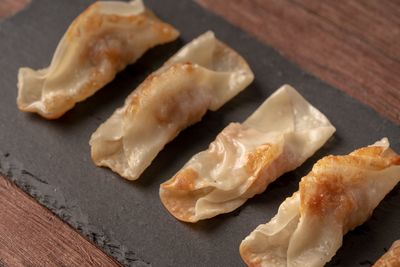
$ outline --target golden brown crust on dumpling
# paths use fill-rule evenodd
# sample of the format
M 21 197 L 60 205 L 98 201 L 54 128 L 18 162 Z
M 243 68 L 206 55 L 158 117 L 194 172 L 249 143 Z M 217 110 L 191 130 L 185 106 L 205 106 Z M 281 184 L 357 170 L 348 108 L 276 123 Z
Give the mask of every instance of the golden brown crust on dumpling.
M 179 219 L 183 217 L 185 221 L 195 222 L 232 211 L 241 205 L 248 199 L 262 192 L 281 175 L 298 167 L 320 147 L 335 130 L 326 118 L 301 97 L 294 89 L 288 86 L 283 86 L 267 100 L 259 108 L 245 123 L 231 123 L 222 131 L 210 145 L 208 149 L 193 156 L 178 174 L 185 173 L 189 167 L 198 173 L 191 181 L 191 186 L 179 191 L 179 197 L 174 196 L 178 192 L 174 185 L 167 181 L 168 186 L 160 185 L 160 198 L 171 214 Z M 296 122 L 298 118 L 293 113 L 299 113 L 298 117 L 307 117 L 308 127 L 303 125 L 301 129 L 309 129 L 298 131 Z M 179 200 L 185 201 L 177 211 L 169 207 L 168 198 L 173 198 L 175 207 L 180 205 Z M 313 138 L 304 143 L 310 133 L 314 136 L 317 131 L 319 132 L 317 140 Z M 273 118 L 279 122 L 275 124 Z M 172 177 L 173 182 L 177 177 Z
M 195 186 L 202 181 L 207 180 L 200 176 L 197 172 L 190 167 L 186 167 L 181 170 L 171 179 L 161 185 L 162 194 L 160 194 L 161 200 L 172 215 L 181 220 L 189 222 L 194 222 L 198 220 L 195 217 L 195 206 L 197 201 L 209 193 L 213 188 L 200 188 Z M 243 198 L 249 198 L 259 193 L 263 192 L 273 176 L 280 172 L 281 164 L 284 164 L 285 159 L 283 151 L 283 140 L 275 144 L 264 144 L 251 151 L 245 156 L 246 160 L 244 167 L 249 177 L 248 186 L 247 190 L 243 194 Z M 169 198 L 180 200 L 176 202 L 169 200 Z M 234 142 L 234 140 L 229 141 Z
M 276 145 L 269 144 L 265 144 L 258 147 L 258 148 L 247 155 L 246 168 L 247 172 L 250 174 L 254 174 L 259 171 L 261 170 L 267 165 L 275 158 L 278 156 L 278 152 L 279 152 Z
M 249 250 L 249 247 L 245 246 L 240 246 L 239 251 L 242 259 L 248 267 L 260 267 L 262 263 L 262 262 L 261 258 L 257 257 L 254 257 L 254 256 L 253 252 Z
M 55 52 L 50 67 L 40 70 L 34 70 L 27 68 L 21 68 L 18 77 L 18 85 L 19 91 L 17 99 L 17 104 L 19 109 L 26 112 L 35 112 L 47 119 L 57 119 L 74 106 L 78 102 L 82 101 L 93 94 L 114 78 L 116 74 L 128 65 L 133 63 L 147 50 L 157 45 L 172 41 L 178 37 L 179 32 L 170 25 L 161 21 L 150 11 L 146 9 L 139 0 L 132 4 L 117 2 L 97 2 L 91 5 L 74 20 L 61 40 Z M 128 12 L 121 12 L 120 8 L 126 8 Z
M 161 196 L 161 200 L 172 215 L 181 220 L 189 222 L 195 222 L 193 215 L 196 213 L 194 211 L 197 200 L 209 193 L 210 190 L 204 189 L 196 189 L 196 183 L 204 179 L 196 171 L 189 167 L 181 170 L 171 179 L 161 185 L 161 189 L 165 192 Z M 266 167 L 271 165 L 278 155 L 276 150 L 271 149 L 268 157 L 258 154 L 272 147 L 269 145 L 265 145 L 259 148 L 259 150 L 249 154 L 247 163 L 253 168 L 249 174 L 253 180 L 245 195 L 253 195 L 264 190 L 267 180 L 261 173 Z M 179 199 L 179 202 L 170 201 L 174 199 Z
M 151 26 L 159 39 L 162 40 L 171 40 L 177 37 L 177 31 L 170 25 L 159 20 L 150 10 L 146 9 L 142 14 L 126 16 L 120 16 L 113 14 L 104 14 L 95 12 L 99 7 L 99 3 L 94 3 L 89 7 L 75 19 L 69 28 L 66 34 L 69 42 L 75 42 L 77 37 L 79 38 L 81 32 L 95 32 L 99 30 L 103 24 L 107 23 L 114 24 L 125 24 L 133 26 L 138 26 L 142 27 Z M 129 55 L 122 52 L 118 47 L 107 45 L 98 45 L 102 42 L 107 42 L 107 36 L 113 36 L 113 31 L 103 31 L 94 38 L 88 45 L 81 55 L 80 59 L 84 62 L 89 62 L 93 65 L 99 65 L 104 59 L 118 72 L 122 70 L 126 65 L 130 63 L 130 59 L 135 58 L 134 51 L 129 51 Z M 105 74 L 96 69 L 95 68 L 93 75 L 93 81 L 92 85 L 95 86 L 96 80 L 102 80 L 100 76 Z
M 191 168 L 187 168 L 180 171 L 170 180 L 164 183 L 162 186 L 164 189 L 181 190 L 191 191 L 195 190 L 195 183 L 199 176 L 197 172 Z
M 169 211 L 172 214 L 177 218 L 183 221 L 189 222 L 193 222 L 194 211 L 194 207 L 198 197 L 206 193 L 207 193 L 207 189 L 196 190 L 195 183 L 199 176 L 197 172 L 191 168 L 187 168 L 180 171 L 171 179 L 161 185 L 161 188 L 165 191 L 161 198 L 161 200 L 164 205 Z
M 187 77 L 192 77 L 194 83 L 196 79 L 196 75 L 193 73 L 199 66 L 188 62 L 186 63 L 176 63 L 169 66 L 163 71 L 150 74 L 143 82 L 126 101 L 125 112 L 127 114 L 134 114 L 139 110 L 142 104 L 146 102 L 146 98 L 150 96 L 153 91 L 158 89 L 157 86 L 160 80 L 167 79 L 179 75 L 183 75 Z M 183 97 L 188 96 L 192 98 L 198 97 L 195 92 L 198 88 L 194 87 L 182 93 L 186 95 L 167 95 L 163 101 L 163 105 L 167 107 L 167 109 L 157 110 L 155 112 L 155 117 L 160 124 L 165 123 L 170 123 L 174 117 L 187 111 L 179 110 L 179 104 Z M 204 113 L 203 108 L 202 111 L 190 111 L 194 118 L 189 120 L 198 120 L 197 117 L 201 117 Z M 189 96 L 191 92 L 192 96 Z
M 175 38 L 176 34 L 176 30 L 168 24 L 162 22 L 154 17 L 149 20 L 149 11 L 144 12 L 143 14 L 131 16 L 118 16 L 114 14 L 90 14 L 91 8 L 82 13 L 74 23 L 72 27 L 67 30 L 68 42 L 75 42 L 80 36 L 80 32 L 97 32 L 103 23 L 118 24 L 126 24 L 139 27 L 152 27 L 159 40 L 169 40 Z M 107 45 L 107 39 L 114 34 L 113 31 L 103 31 L 97 35 L 88 43 L 86 49 L 80 54 L 80 60 L 84 62 L 89 62 L 93 65 L 98 65 L 104 60 L 106 60 L 118 71 L 122 70 L 126 64 L 129 64 L 130 59 L 135 58 L 134 51 L 129 51 L 129 54 L 123 54 L 121 50 L 116 47 Z M 105 45 L 100 45 L 98 44 L 105 43 Z
M 310 173 L 307 177 L 313 180 L 312 184 L 307 184 L 306 180 L 300 183 L 300 193 L 303 197 L 301 203 L 301 213 L 307 212 L 322 217 L 335 210 L 335 216 L 339 221 L 343 219 L 343 216 L 352 212 L 357 207 L 352 195 L 348 193 L 340 175 L 323 174 L 321 177 L 325 179 L 319 179 L 311 174 Z
M 391 149 L 377 146 L 366 147 L 356 150 L 348 155 L 342 156 L 327 156 L 317 162 L 310 173 L 301 180 L 300 184 L 301 200 L 301 213 L 310 212 L 319 216 L 324 216 L 324 214 L 329 213 L 334 209 L 336 218 L 340 221 L 358 207 L 351 193 L 347 188 L 349 183 L 359 183 L 363 177 L 364 170 L 381 170 L 396 165 L 400 165 L 400 156 L 395 153 Z M 353 171 L 343 171 L 350 167 Z M 338 169 L 333 173 L 332 169 Z
M 76 18 L 71 24 L 66 33 L 67 41 L 74 42 L 76 38 L 81 37 L 81 32 L 95 32 L 101 27 L 103 23 L 128 23 L 131 25 L 142 26 L 146 23 L 149 23 L 156 31 L 160 38 L 167 38 L 172 35 L 176 35 L 176 30 L 172 26 L 168 24 L 163 22 L 155 16 L 153 12 L 147 9 L 145 9 L 143 13 L 135 15 L 124 16 L 120 16 L 115 14 L 102 14 L 100 10 L 101 9 L 100 4 L 97 2 L 91 5 L 85 10 L 76 17 Z
M 249 187 L 244 195 L 250 197 L 263 192 L 271 180 L 271 177 L 278 175 L 279 171 L 284 168 L 285 162 L 287 160 L 285 152 L 283 150 L 283 139 L 281 141 L 275 144 L 266 144 L 259 147 L 254 151 L 249 153 L 247 156 L 246 169 L 248 173 L 253 181 L 250 187 Z
M 313 167 L 311 172 L 301 179 L 299 191 L 295 192 L 291 198 L 287 198 L 280 206 L 277 214 L 268 223 L 260 225 L 247 237 L 243 240 L 240 246 L 240 252 L 243 259 L 249 266 L 323 266 L 330 261 L 342 244 L 344 234 L 365 222 L 385 196 L 400 181 L 400 156 L 390 149 L 388 138 L 384 138 L 371 146 L 362 148 L 343 156 L 327 156 L 318 161 Z M 400 243 L 398 243 L 379 261 L 380 265 L 375 266 L 399 266 Z
M 175 124 L 179 130 L 180 126 L 185 127 L 201 120 L 201 119 L 206 112 L 211 102 L 211 97 L 207 95 L 207 88 L 203 88 L 201 79 L 203 71 L 199 65 L 190 63 L 176 63 L 164 68 L 164 71 L 153 73 L 140 85 L 126 101 L 125 110 L 125 116 L 132 116 L 140 110 L 148 108 L 155 97 L 162 99 L 158 105 L 153 106 L 151 111 L 147 110 L 150 116 L 154 119 L 155 123 L 161 127 L 165 127 Z M 186 81 L 191 80 L 191 83 L 185 82 L 179 85 L 169 83 L 173 79 L 178 79 L 183 77 Z M 168 85 L 160 89 L 160 83 Z M 176 131 L 175 135 L 179 134 Z M 190 104 L 190 110 L 188 107 Z
M 374 267 L 400 267 L 400 240 L 398 240 L 394 242 L 391 247 L 373 266 Z
M 98 165 L 109 167 L 130 180 L 138 179 L 141 173 L 148 167 L 159 152 L 169 142 L 183 129 L 199 121 L 208 110 L 216 110 L 245 88 L 254 78 L 253 73 L 240 55 L 219 42 L 214 33 L 209 31 L 201 35 L 183 47 L 160 68 L 152 74 L 128 96 L 123 107 L 117 109 L 114 113 L 92 136 L 90 143 L 95 154 L 101 154 L 101 157 L 91 155 Z M 114 143 L 119 143 L 116 150 Z M 216 54 L 217 49 L 221 51 Z M 237 65 L 238 61 L 242 65 Z

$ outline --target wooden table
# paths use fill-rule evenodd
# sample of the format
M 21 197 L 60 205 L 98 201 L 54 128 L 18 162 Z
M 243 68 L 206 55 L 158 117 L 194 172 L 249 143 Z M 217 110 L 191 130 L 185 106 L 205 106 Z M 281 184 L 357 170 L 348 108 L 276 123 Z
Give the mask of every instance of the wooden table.
M 395 0 L 350 0 L 346 1 L 290 0 L 197 0 L 198 3 L 222 16 L 235 25 L 249 32 L 262 41 L 276 49 L 285 56 L 319 78 L 336 87 L 370 106 L 383 116 L 400 125 L 400 2 Z M 118 264 L 65 223 L 5 178 L 0 176 L 0 266 L 117 266 Z M 0 0 L 0 18 L 11 16 L 31 0 Z

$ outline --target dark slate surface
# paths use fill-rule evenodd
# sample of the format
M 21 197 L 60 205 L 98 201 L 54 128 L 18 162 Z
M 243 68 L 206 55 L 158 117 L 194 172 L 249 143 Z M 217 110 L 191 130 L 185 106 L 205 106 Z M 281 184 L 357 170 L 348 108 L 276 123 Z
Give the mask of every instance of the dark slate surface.
M 330 153 L 347 153 L 356 148 L 372 143 L 384 136 L 389 137 L 395 150 L 400 151 L 400 128 L 377 114 L 369 108 L 305 72 L 266 46 L 190 1 L 167 1 L 147 0 L 147 4 L 162 18 L 179 28 L 182 34 L 180 40 L 148 52 L 141 60 L 118 75 L 114 81 L 85 102 L 81 103 L 59 120 L 47 121 L 35 115 L 19 112 L 15 104 L 18 67 L 25 66 L 39 68 L 47 66 L 59 40 L 72 20 L 88 5 L 90 1 L 74 0 L 55 1 L 51 0 L 36 0 L 24 11 L 15 17 L 0 23 L 0 152 L 0 171 L 79 231 L 125 265 L 144 266 L 242 266 L 238 250 L 240 241 L 259 224 L 267 222 L 276 212 L 278 205 L 297 189 L 299 179 L 309 171 L 313 163 L 319 158 Z M 220 130 L 231 121 L 242 121 L 276 89 L 284 83 L 289 83 L 298 89 L 300 93 L 325 114 L 337 128 L 337 132 L 331 140 L 299 169 L 282 177 L 268 188 L 266 192 L 252 199 L 237 211 L 192 225 L 178 222 L 166 212 L 159 200 L 158 193 L 159 184 L 169 178 L 195 153 L 206 148 Z M 125 98 L 150 72 L 156 69 L 183 44 L 209 29 L 215 31 L 218 37 L 239 51 L 248 61 L 255 73 L 256 79 L 252 85 L 217 112 L 209 112 L 202 121 L 184 131 L 163 150 L 137 182 L 127 182 L 108 170 L 95 167 L 90 158 L 88 141 L 91 134 L 116 108 L 122 105 Z M 328 266 L 367 266 L 376 260 L 394 240 L 400 238 L 400 186 L 397 186 L 384 200 L 367 223 L 345 236 L 343 246 Z

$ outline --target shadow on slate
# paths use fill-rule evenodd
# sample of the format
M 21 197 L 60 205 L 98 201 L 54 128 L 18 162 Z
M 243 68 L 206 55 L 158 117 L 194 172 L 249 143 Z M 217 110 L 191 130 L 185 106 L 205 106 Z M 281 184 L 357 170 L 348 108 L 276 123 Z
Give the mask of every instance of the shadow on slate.
M 243 266 L 238 252 L 239 242 L 258 225 L 267 221 L 275 214 L 280 203 L 297 189 L 300 178 L 308 172 L 316 160 L 327 154 L 345 154 L 356 148 L 370 144 L 384 136 L 389 137 L 395 150 L 400 151 L 400 128 L 369 108 L 305 72 L 281 56 L 273 49 L 260 43 L 248 35 L 190 1 L 165 1 L 149 0 L 145 3 L 163 19 L 177 27 L 181 32 L 180 40 L 151 50 L 135 64 L 118 74 L 115 80 L 86 101 L 80 103 L 58 121 L 46 121 L 35 115 L 20 113 L 15 106 L 17 71 L 22 66 L 40 68 L 48 65 L 57 43 L 70 23 L 91 2 L 79 0 L 58 1 L 43 0 L 34 2 L 25 10 L 16 16 L 0 23 L 0 48 L 2 52 L 0 59 L 0 152 L 0 171 L 40 202 L 123 264 L 133 266 Z M 158 194 L 159 184 L 168 179 L 195 153 L 206 148 L 220 130 L 233 121 L 242 121 L 250 114 L 276 89 L 285 83 L 293 85 L 307 99 L 327 116 L 338 130 L 332 139 L 300 168 L 283 176 L 270 186 L 264 193 L 253 198 L 236 211 L 193 225 L 178 222 L 166 212 L 159 200 Z M 182 45 L 210 28 L 217 36 L 242 54 L 255 72 L 256 78 L 253 84 L 218 111 L 207 113 L 202 121 L 184 131 L 162 151 L 138 181 L 129 183 L 107 169 L 97 168 L 91 163 L 88 141 L 92 132 L 122 104 L 126 96 L 150 73 L 157 68 Z M 328 266 L 367 266 L 381 255 L 400 234 L 400 189 L 398 185 L 378 207 L 370 220 L 345 236 L 343 245 Z

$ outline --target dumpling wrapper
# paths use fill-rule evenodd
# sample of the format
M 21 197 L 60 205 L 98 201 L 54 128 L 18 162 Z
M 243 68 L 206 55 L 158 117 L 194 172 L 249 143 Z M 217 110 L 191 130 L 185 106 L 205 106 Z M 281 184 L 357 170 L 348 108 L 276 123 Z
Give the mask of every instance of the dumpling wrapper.
M 21 111 L 37 113 L 48 119 L 56 119 L 72 108 L 78 102 L 82 101 L 93 94 L 114 79 L 115 75 L 129 64 L 133 63 L 149 49 L 155 46 L 175 40 L 179 35 L 178 31 L 170 25 L 161 21 L 150 11 L 145 8 L 141 0 L 137 0 L 129 3 L 113 1 L 100 1 L 93 4 L 77 17 L 72 23 L 62 38 L 57 47 L 49 67 L 39 70 L 33 70 L 29 68 L 20 68 L 18 75 L 18 88 L 17 105 Z
M 394 187 L 400 180 L 400 156 L 390 149 L 388 140 L 385 138 L 373 145 L 356 150 L 348 155 L 342 156 L 327 156 L 318 161 L 313 167 L 311 172 L 300 181 L 300 190 L 284 201 L 279 208 L 277 215 L 266 224 L 260 225 L 247 237 L 243 240 L 240 246 L 241 256 L 248 266 L 263 266 L 276 267 L 280 266 L 295 267 L 319 267 L 330 261 L 342 244 L 343 235 L 366 221 L 380 202 Z
M 237 94 L 244 89 L 253 81 L 254 75 L 245 61 L 239 54 L 217 39 L 212 32 L 206 32 L 186 45 L 173 56 L 157 71 L 152 74 L 128 96 L 123 107 L 116 110 L 112 116 L 93 133 L 90 141 L 92 158 L 96 165 L 109 167 L 126 179 L 133 180 L 137 179 L 167 143 L 176 137 L 181 130 L 201 120 L 207 110 L 215 111 Z
M 281 175 L 298 167 L 327 141 L 336 130 L 326 117 L 303 98 L 295 89 L 288 85 L 284 85 L 273 94 L 243 123 L 231 123 L 222 131 L 210 145 L 208 149 L 193 156 L 175 176 L 160 186 L 160 199 L 169 212 L 178 219 L 187 222 L 194 222 L 232 211 L 240 206 L 248 199 L 264 191 L 268 185 L 277 179 Z
M 398 240 L 394 242 L 389 250 L 371 267 L 400 267 L 400 240 Z

